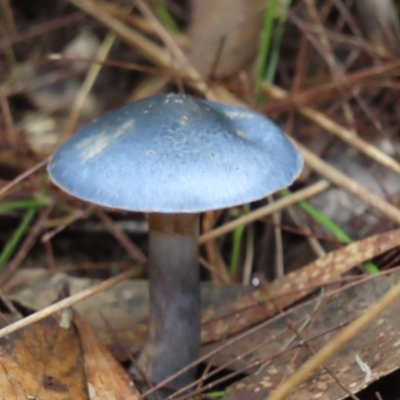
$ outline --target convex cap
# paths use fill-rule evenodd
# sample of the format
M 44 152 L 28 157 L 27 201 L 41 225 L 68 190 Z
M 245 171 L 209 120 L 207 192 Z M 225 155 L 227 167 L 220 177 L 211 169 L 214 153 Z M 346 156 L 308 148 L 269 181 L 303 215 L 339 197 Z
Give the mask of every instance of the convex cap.
M 197 212 L 228 207 L 253 201 L 291 184 L 302 169 L 301 156 L 290 140 L 286 138 L 278 127 L 268 119 L 258 113 L 242 108 L 194 98 L 186 95 L 162 94 L 136 101 L 105 115 L 79 131 L 62 145 L 51 159 L 48 170 L 53 181 L 64 190 L 81 199 L 108 207 L 147 212 Z

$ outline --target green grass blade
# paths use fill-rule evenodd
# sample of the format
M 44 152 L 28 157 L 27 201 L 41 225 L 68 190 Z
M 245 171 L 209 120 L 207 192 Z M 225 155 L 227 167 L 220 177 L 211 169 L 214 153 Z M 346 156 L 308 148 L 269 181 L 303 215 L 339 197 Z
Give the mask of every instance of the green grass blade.
M 163 0 L 152 0 L 152 3 L 154 7 L 154 9 L 157 15 L 170 32 L 174 33 L 178 33 L 179 32 L 179 28 L 175 21 L 169 12 L 165 5 Z
M 30 199 L 26 200 L 23 200 L 10 202 L 2 204 L 0 204 L 0 213 L 13 210 L 21 209 L 25 209 L 38 208 L 46 206 L 48 203 L 47 201 L 39 199 Z
M 380 271 L 378 267 L 372 262 L 370 261 L 368 261 L 363 263 L 363 266 L 367 273 L 372 274 L 378 274 Z
M 338 240 L 343 243 L 351 243 L 352 239 L 335 223 L 314 207 L 306 201 L 301 201 L 297 203 L 300 208 L 308 214 L 321 225 L 329 232 Z M 379 273 L 379 269 L 375 264 L 370 261 L 366 261 L 363 265 L 366 271 L 371 274 Z M 291 193 L 288 189 L 284 189 L 280 191 L 280 195 L 287 196 L 291 194 Z
M 257 75 L 257 102 L 260 103 L 260 94 L 265 75 L 266 67 L 272 35 L 277 0 L 269 0 L 266 7 L 263 27 L 259 53 Z
M 335 237 L 338 241 L 345 243 L 351 243 L 351 238 L 334 222 L 306 201 L 302 201 L 297 204 L 301 209 L 307 213 Z
M 233 233 L 233 243 L 231 256 L 230 271 L 231 276 L 236 277 L 237 270 L 239 259 L 240 250 L 241 246 L 244 229 L 244 225 L 240 227 L 236 228 Z
M 236 228 L 233 233 L 233 243 L 231 257 L 230 270 L 231 276 L 236 277 L 239 261 L 240 252 L 245 226 L 241 226 L 237 228 Z M 248 213 L 250 209 L 250 208 L 249 204 L 245 204 L 244 206 L 243 204 L 243 213 Z
M 28 229 L 36 213 L 36 208 L 32 208 L 28 210 L 10 239 L 9 240 L 4 247 L 0 255 L 0 268 L 2 268 L 9 259 L 21 241 L 23 237 Z
M 217 391 L 219 392 L 215 392 L 207 393 L 206 396 L 210 398 L 218 398 L 222 397 L 227 393 L 224 391 Z
M 280 50 L 284 29 L 284 25 L 287 18 L 288 10 L 291 4 L 291 0 L 283 0 L 280 6 L 281 10 L 278 16 L 277 21 L 275 32 L 272 39 L 272 43 L 270 55 L 268 59 L 268 64 L 265 71 L 264 80 L 269 82 L 273 82 L 275 78 L 278 63 L 280 54 Z

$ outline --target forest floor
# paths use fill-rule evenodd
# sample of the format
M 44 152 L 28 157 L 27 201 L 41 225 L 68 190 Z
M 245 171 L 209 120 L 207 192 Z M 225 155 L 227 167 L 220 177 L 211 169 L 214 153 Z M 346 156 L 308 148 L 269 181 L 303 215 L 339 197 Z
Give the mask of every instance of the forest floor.
M 289 189 L 245 205 L 205 213 L 201 216 L 200 255 L 202 302 L 202 342 L 198 380 L 184 388 L 171 388 L 170 399 L 204 398 L 211 399 L 399 399 L 400 290 L 399 286 L 400 192 L 400 29 L 398 4 L 391 0 L 280 1 L 250 0 L 37 0 L 33 1 L 7 0 L 0 1 L 0 236 L 0 399 L 125 399 L 154 398 L 154 383 L 128 374 L 143 344 L 148 324 L 147 218 L 144 213 L 121 211 L 86 203 L 57 188 L 50 180 L 46 168 L 51 154 L 80 128 L 127 103 L 160 93 L 174 92 L 252 109 L 270 118 L 290 137 L 304 160 L 304 169 Z

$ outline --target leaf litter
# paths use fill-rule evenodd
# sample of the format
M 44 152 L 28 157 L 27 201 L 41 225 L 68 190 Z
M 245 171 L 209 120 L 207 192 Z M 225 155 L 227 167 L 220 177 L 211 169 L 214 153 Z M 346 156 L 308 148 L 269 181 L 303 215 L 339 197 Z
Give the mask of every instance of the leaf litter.
M 127 373 L 104 346 L 99 341 L 89 325 L 83 321 L 79 315 L 69 309 L 65 309 L 58 315 L 51 316 L 0 339 L 1 380 L 0 397 L 6 399 L 34 398 L 43 400 L 92 399 L 112 400 L 114 399 L 139 400 L 139 395 Z
M 356 318 L 360 311 L 378 299 L 380 294 L 387 290 L 387 284 L 383 292 L 378 288 L 372 291 L 354 284 L 350 285 L 349 294 L 334 287 L 339 284 L 337 278 L 352 268 L 397 246 L 400 239 L 400 230 L 395 230 L 358 241 L 332 252 L 301 269 L 284 276 L 280 281 L 243 295 L 230 286 L 212 285 L 204 293 L 204 298 L 214 305 L 203 310 L 202 345 L 212 342 L 219 342 L 214 345 L 203 348 L 202 354 L 206 356 L 209 351 L 213 351 L 213 363 L 217 366 L 225 366 L 238 371 L 247 370 L 252 364 L 254 371 L 263 361 L 274 357 L 274 362 L 264 372 L 283 364 L 285 371 L 277 375 L 281 380 L 289 371 L 285 370 L 292 355 L 283 348 L 284 360 L 275 364 L 275 354 L 294 333 L 281 325 L 285 323 L 285 318 L 291 318 L 295 321 L 304 321 L 307 316 L 311 319 L 309 323 L 315 331 L 307 332 L 310 337 L 321 335 L 314 346 L 319 347 L 328 341 L 332 334 L 343 322 Z M 145 282 L 121 282 L 115 287 L 77 305 L 78 309 L 95 328 L 106 345 L 113 350 L 119 359 L 128 359 L 128 352 L 140 349 L 146 332 L 147 298 L 147 288 Z M 43 307 L 67 281 L 71 280 L 74 291 L 79 291 L 94 283 L 87 279 L 73 278 L 59 274 L 35 283 L 14 293 L 12 298 L 22 304 L 35 304 L 39 307 Z M 265 320 L 302 299 L 319 288 L 334 285 L 333 294 L 325 293 L 322 298 L 316 297 L 312 303 L 306 302 L 300 310 L 294 308 L 292 312 L 267 326 L 253 329 L 253 334 L 244 334 L 243 340 L 235 340 L 235 336 L 228 340 L 226 348 L 219 350 L 222 345 L 220 341 L 245 330 Z M 245 379 L 252 383 L 245 389 L 265 394 L 262 388 L 270 390 L 273 385 L 260 373 Z M 358 300 L 354 304 L 347 300 L 355 298 L 358 290 L 361 295 L 368 294 L 369 298 Z M 308 352 L 304 348 L 295 361 L 301 364 Z M 381 277 L 363 285 L 373 284 L 375 288 L 380 281 L 385 282 L 389 278 Z M 313 315 L 314 303 L 322 303 L 323 308 L 319 309 L 315 320 Z M 238 399 L 243 393 L 243 386 L 241 382 L 234 387 L 234 393 L 239 389 Z M 381 376 L 377 365 L 373 378 Z M 129 317 L 134 304 L 136 311 L 133 318 Z M 361 347 L 356 354 L 362 354 L 366 351 Z M 257 352 L 253 355 L 251 349 L 257 345 Z M 292 352 L 302 348 L 298 344 Z M 367 344 L 369 340 L 356 342 Z M 258 346 L 260 341 L 266 345 Z M 239 365 L 232 365 L 237 360 Z M 43 296 L 35 296 L 39 292 Z M 283 335 L 277 335 L 283 330 Z

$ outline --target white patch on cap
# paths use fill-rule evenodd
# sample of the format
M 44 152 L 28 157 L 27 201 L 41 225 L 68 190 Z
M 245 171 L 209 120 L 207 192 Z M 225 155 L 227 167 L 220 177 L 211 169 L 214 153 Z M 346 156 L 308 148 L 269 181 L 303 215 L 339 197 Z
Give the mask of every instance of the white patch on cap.
M 238 130 L 234 133 L 236 133 L 236 135 L 242 138 L 245 138 L 246 137 L 246 133 L 245 132 L 241 130 Z
M 239 110 L 237 111 L 224 111 L 223 114 L 227 117 L 232 120 L 243 119 L 250 119 L 254 118 L 254 114 L 251 113 L 245 110 Z
M 134 127 L 134 121 L 133 119 L 126 122 L 112 134 L 110 134 L 104 130 L 94 136 L 84 140 L 76 145 L 76 149 L 79 151 L 81 159 L 82 164 L 87 162 L 87 161 L 100 154 L 108 147 L 112 144 L 116 142 L 120 137 L 127 133 L 131 133 Z

